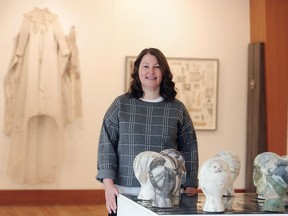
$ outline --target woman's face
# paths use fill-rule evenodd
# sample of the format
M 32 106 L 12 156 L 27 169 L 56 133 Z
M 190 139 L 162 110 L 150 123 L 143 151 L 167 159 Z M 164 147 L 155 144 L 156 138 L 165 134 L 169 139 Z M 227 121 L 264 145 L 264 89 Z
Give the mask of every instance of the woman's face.
M 151 91 L 159 91 L 160 93 L 160 86 L 162 79 L 162 73 L 160 67 L 157 60 L 155 56 L 150 54 L 145 54 L 147 55 L 144 55 L 140 63 L 139 68 L 139 78 L 141 82 L 143 91 L 145 92 L 145 90 Z

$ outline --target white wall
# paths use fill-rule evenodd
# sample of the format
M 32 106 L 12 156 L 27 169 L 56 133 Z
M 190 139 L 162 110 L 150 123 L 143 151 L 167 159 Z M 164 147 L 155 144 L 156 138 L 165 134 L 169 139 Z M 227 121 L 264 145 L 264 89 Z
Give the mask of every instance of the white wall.
M 67 128 L 65 139 L 66 154 L 56 182 L 50 185 L 23 185 L 13 182 L 5 173 L 9 149 L 9 137 L 0 132 L 0 190 L 7 189 L 90 189 L 103 187 L 94 178 L 96 174 L 96 164 L 97 146 L 102 118 L 107 108 L 115 97 L 124 92 L 124 62 L 125 56 L 138 54 L 145 47 L 156 47 L 163 51 L 167 57 L 200 58 L 218 58 L 220 63 L 218 98 L 218 122 L 216 131 L 198 131 L 200 163 L 216 154 L 219 150 L 231 150 L 237 152 L 242 162 L 242 168 L 239 176 L 235 183 L 235 188 L 241 189 L 245 188 L 246 114 L 247 84 L 247 48 L 249 41 L 249 0 L 234 1 L 226 0 L 99 0 L 0 0 L 0 81 L 0 108 L 1 112 L 0 121 L 0 128 L 3 128 L 4 97 L 3 88 L 3 81 L 8 68 L 13 48 L 13 41 L 19 29 L 22 19 L 22 14 L 31 10 L 35 7 L 48 7 L 50 11 L 58 15 L 66 33 L 68 33 L 70 26 L 75 25 L 77 31 L 81 65 L 83 108 L 83 117 L 75 122 Z

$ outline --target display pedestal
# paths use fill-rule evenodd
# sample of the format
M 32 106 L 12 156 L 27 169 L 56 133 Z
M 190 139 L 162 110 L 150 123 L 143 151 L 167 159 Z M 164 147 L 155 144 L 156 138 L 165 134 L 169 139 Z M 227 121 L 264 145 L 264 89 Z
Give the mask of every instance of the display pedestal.
M 150 201 L 144 201 L 140 200 L 136 197 L 125 195 L 118 195 L 118 205 L 117 216 L 156 216 L 160 215 L 165 216 L 165 215 L 182 216 L 202 214 L 206 214 L 210 216 L 216 215 L 219 216 L 219 213 L 211 213 L 203 212 L 203 206 L 206 198 L 205 198 L 204 194 L 200 193 L 194 196 L 182 195 L 180 205 L 175 207 L 169 208 L 158 208 L 152 207 Z M 263 211 L 261 207 L 263 203 L 257 201 L 255 193 L 236 193 L 234 197 L 223 197 L 224 205 L 226 210 L 222 214 L 227 214 L 229 215 L 234 214 L 238 216 L 252 214 L 256 214 L 261 215 L 266 214 L 278 216 L 283 215 L 288 215 L 288 210 L 286 207 L 286 211 L 281 213 L 267 212 Z

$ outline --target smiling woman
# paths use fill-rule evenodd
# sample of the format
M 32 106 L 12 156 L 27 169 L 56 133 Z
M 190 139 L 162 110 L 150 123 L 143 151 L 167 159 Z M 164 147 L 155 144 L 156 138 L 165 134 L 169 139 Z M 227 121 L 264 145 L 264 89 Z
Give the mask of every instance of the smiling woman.
M 171 101 L 175 99 L 177 93 L 175 88 L 175 84 L 173 80 L 173 76 L 171 71 L 167 60 L 163 53 L 159 49 L 153 48 L 147 48 L 143 49 L 136 59 L 133 66 L 133 70 L 131 75 L 132 79 L 127 93 L 129 95 L 137 98 L 141 98 L 146 97 L 145 94 L 149 95 L 152 91 L 154 96 L 152 99 L 156 99 L 156 96 L 160 96 L 169 101 Z M 155 88 L 150 88 L 148 92 L 145 91 L 145 87 L 147 83 L 153 84 Z M 149 79 L 151 82 L 146 81 Z
M 139 68 L 139 77 L 142 84 L 142 88 L 145 93 L 141 98 L 145 100 L 149 99 L 148 100 L 154 99 L 160 97 L 160 86 L 162 79 L 162 73 L 158 62 L 155 56 L 151 55 L 152 54 L 148 54 L 143 57 L 143 58 Z
M 159 49 L 153 48 L 148 48 L 141 51 L 134 63 L 130 87 L 126 94 L 117 97 L 108 109 L 104 118 L 100 136 L 98 152 L 98 169 L 97 180 L 104 183 L 106 198 L 106 206 L 109 213 L 116 213 L 117 207 L 115 197 L 122 193 L 138 196 L 140 189 L 140 185 L 133 171 L 133 160 L 140 152 L 149 151 L 160 152 L 166 149 L 173 149 L 177 150 L 183 154 L 185 158 L 187 171 L 187 178 L 183 187 L 189 189 L 198 187 L 198 147 L 196 135 L 192 121 L 187 109 L 183 103 L 175 98 L 177 93 L 175 89 L 175 83 L 172 81 L 173 77 L 165 56 Z

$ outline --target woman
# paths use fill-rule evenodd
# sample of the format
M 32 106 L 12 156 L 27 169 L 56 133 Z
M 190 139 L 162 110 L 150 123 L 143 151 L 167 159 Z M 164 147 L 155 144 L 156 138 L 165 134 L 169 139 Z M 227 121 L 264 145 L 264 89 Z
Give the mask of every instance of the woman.
M 137 195 L 140 190 L 140 185 L 133 172 L 133 160 L 140 152 L 147 151 L 161 152 L 162 150 L 174 148 L 181 152 L 184 156 L 187 170 L 187 179 L 184 187 L 186 192 L 193 192 L 198 186 L 198 147 L 196 134 L 189 114 L 183 103 L 175 98 L 177 93 L 175 89 L 175 84 L 172 80 L 173 77 L 166 59 L 162 52 L 155 48 L 148 48 L 141 51 L 135 62 L 129 92 L 116 98 L 107 111 L 104 118 L 99 141 L 98 156 L 98 173 L 96 178 L 104 184 L 107 209 L 110 215 L 116 215 L 116 210 L 117 206 L 115 197 L 120 193 L 133 195 Z

